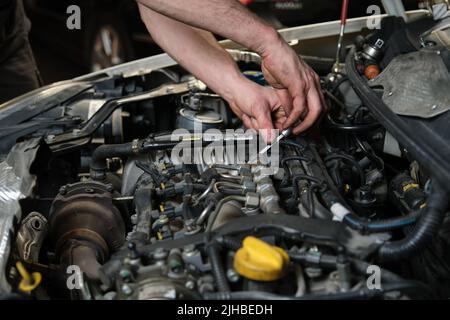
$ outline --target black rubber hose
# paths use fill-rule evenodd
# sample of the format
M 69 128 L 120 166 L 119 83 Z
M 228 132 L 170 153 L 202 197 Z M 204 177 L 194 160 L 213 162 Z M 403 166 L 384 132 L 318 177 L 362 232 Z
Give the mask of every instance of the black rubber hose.
M 384 161 L 373 152 L 373 150 L 368 150 L 368 149 L 364 144 L 358 137 L 359 136 L 355 135 L 354 136 L 356 143 L 358 146 L 368 158 L 371 161 L 376 164 L 377 168 L 383 171 L 384 171 L 385 167 L 385 165 Z
M 97 148 L 93 153 L 90 168 L 90 174 L 92 179 L 99 181 L 105 180 L 106 176 L 107 166 L 107 159 L 115 157 L 126 157 L 134 153 L 134 149 L 135 143 L 125 143 L 127 144 L 109 145 L 103 145 Z
M 443 189 L 434 184 L 427 203 L 426 211 L 416 225 L 412 232 L 411 232 L 403 239 L 398 241 L 388 242 L 381 246 L 378 252 L 378 256 L 382 262 L 391 261 L 396 261 L 408 259 L 424 250 L 432 241 L 438 232 L 444 220 L 448 206 L 449 201 L 447 193 L 443 191 Z
M 292 261 L 304 264 L 311 264 L 323 268 L 331 269 L 335 269 L 337 264 L 337 257 L 332 255 L 323 254 L 319 254 L 319 255 L 307 252 L 289 252 L 289 256 Z
M 142 151 L 162 150 L 169 150 L 174 148 L 181 143 L 178 141 L 144 141 L 142 145 Z
M 329 156 L 328 156 L 324 159 L 326 163 L 335 160 L 341 160 L 346 161 L 354 166 L 360 177 L 360 180 L 361 186 L 364 186 L 366 182 L 364 171 L 360 165 L 353 157 L 345 155 L 339 154 L 333 154 Z
M 292 177 L 293 191 L 293 197 L 294 199 L 298 199 L 299 196 L 298 183 L 303 180 L 314 183 L 321 186 L 321 185 L 325 185 L 325 182 L 322 180 L 313 176 L 302 174 L 297 174 Z
M 117 157 L 122 158 L 127 157 L 133 154 L 137 154 L 153 150 L 164 150 L 173 148 L 179 144 L 179 142 L 163 141 L 152 141 L 142 140 L 123 144 L 111 145 L 103 145 L 97 148 L 93 153 L 90 168 L 90 172 L 92 180 L 102 181 L 106 179 L 107 163 L 106 159 Z
M 239 239 L 231 236 L 223 236 L 216 239 L 217 243 L 218 242 L 224 247 L 228 249 L 233 251 L 237 251 L 241 248 L 243 244 L 242 240 Z
M 226 275 L 220 255 L 220 246 L 216 243 L 210 243 L 206 248 L 207 253 L 210 261 L 212 271 L 217 287 L 218 291 L 225 293 L 230 292 L 230 289 Z
M 328 186 L 329 190 L 322 193 L 322 197 L 327 207 L 331 207 L 334 202 L 346 203 L 346 199 L 341 195 L 327 169 L 326 165 L 320 156 L 318 151 L 315 146 L 311 144 L 310 147 L 310 152 L 314 161 L 310 166 L 310 168 L 314 176 L 320 178 L 325 181 L 326 185 Z
M 361 218 L 353 213 L 345 216 L 343 222 L 351 228 L 363 232 L 374 233 L 391 231 L 396 229 L 400 229 L 414 224 L 418 221 L 423 212 L 418 211 L 405 216 L 390 219 L 371 221 Z
M 306 150 L 306 146 L 302 145 L 291 140 L 285 140 L 280 142 L 281 145 L 284 146 L 292 147 L 293 148 L 298 149 L 298 151 L 302 152 Z
M 281 166 L 284 167 L 285 167 L 288 162 L 294 161 L 307 162 L 311 162 L 311 159 L 305 157 L 299 156 L 291 156 L 289 157 L 283 158 L 281 161 Z
M 331 220 L 333 217 L 332 213 L 325 207 L 322 204 L 317 198 L 315 194 L 314 193 L 317 189 L 318 185 L 314 185 L 309 188 L 307 193 L 302 193 L 300 196 L 300 203 L 304 204 L 308 204 L 309 209 L 311 214 L 311 217 L 317 218 L 323 220 Z
M 335 130 L 343 131 L 353 133 L 370 132 L 378 129 L 382 126 L 381 125 L 377 123 L 367 124 L 355 124 L 353 125 L 339 124 L 335 122 L 329 117 L 327 117 L 328 122 L 327 125 L 330 129 Z
M 334 83 L 333 84 L 332 89 L 330 91 L 333 95 L 335 94 L 341 85 L 345 82 L 349 81 L 348 77 L 347 76 L 343 76 Z
M 382 283 L 399 283 L 405 281 L 402 277 L 386 269 L 381 269 L 380 267 L 381 272 L 380 274 Z M 351 259 L 352 265 L 355 271 L 359 274 L 365 277 L 367 276 L 367 271 L 370 266 L 372 266 L 372 264 L 361 260 L 355 259 Z M 427 291 L 432 291 L 429 287 Z

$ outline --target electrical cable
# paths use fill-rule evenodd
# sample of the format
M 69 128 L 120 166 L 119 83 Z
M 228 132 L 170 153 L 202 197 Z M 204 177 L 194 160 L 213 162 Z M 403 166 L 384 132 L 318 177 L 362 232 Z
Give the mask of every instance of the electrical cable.
M 362 168 L 358 162 L 352 157 L 347 155 L 337 154 L 333 154 L 328 156 L 324 159 L 325 162 L 329 162 L 335 160 L 343 160 L 348 162 L 352 164 L 357 171 L 360 177 L 360 182 L 362 187 L 366 184 L 366 180 L 364 172 Z

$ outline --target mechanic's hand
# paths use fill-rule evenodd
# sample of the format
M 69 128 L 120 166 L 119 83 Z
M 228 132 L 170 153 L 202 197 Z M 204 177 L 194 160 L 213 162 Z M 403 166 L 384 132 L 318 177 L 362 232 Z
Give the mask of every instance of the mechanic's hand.
M 262 59 L 262 68 L 267 82 L 276 89 L 276 91 L 288 117 L 283 124 L 283 129 L 296 125 L 294 129 L 294 134 L 298 134 L 310 128 L 316 121 L 319 117 L 322 111 L 324 100 L 321 89 L 319 76 L 303 61 L 298 56 L 292 48 L 280 37 L 279 41 L 270 45 L 261 53 Z
M 279 130 L 287 119 L 282 110 L 282 105 L 275 90 L 271 88 L 261 86 L 243 77 L 239 82 L 235 82 L 229 90 L 229 94 L 227 100 L 231 108 L 237 116 L 242 119 L 246 127 L 260 131 L 266 142 L 272 142 L 276 137 L 274 125 Z M 275 115 L 274 119 L 271 115 Z

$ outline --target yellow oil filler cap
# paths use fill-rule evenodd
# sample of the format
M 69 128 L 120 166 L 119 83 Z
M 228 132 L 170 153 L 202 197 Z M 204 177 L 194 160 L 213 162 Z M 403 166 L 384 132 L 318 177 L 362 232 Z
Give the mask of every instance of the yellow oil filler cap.
M 270 245 L 263 241 L 254 237 L 246 237 L 243 242 L 243 247 L 236 252 L 234 260 L 234 269 L 242 276 L 251 280 L 266 282 L 279 280 L 281 278 L 285 275 L 289 262 L 289 256 L 284 250 L 278 247 Z

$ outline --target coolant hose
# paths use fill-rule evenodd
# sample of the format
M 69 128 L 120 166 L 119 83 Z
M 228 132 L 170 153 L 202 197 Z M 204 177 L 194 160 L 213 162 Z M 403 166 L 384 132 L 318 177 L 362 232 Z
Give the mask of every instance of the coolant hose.
M 381 220 L 373 221 L 369 221 L 358 216 L 352 213 L 346 215 L 343 221 L 351 228 L 359 231 L 373 233 L 378 233 L 390 231 L 412 225 L 416 223 L 420 217 L 423 211 L 418 211 L 405 216 L 396 218 Z
M 97 148 L 93 153 L 90 168 L 90 174 L 92 179 L 97 181 L 101 181 L 105 180 L 106 176 L 107 166 L 107 159 L 115 157 L 125 157 L 133 154 L 133 150 L 136 145 L 136 141 L 131 143 L 122 144 L 114 145 L 103 145 Z
M 243 245 L 243 241 L 237 238 L 230 236 L 222 236 L 215 239 L 215 240 L 225 248 L 234 251 L 238 251 Z
M 90 174 L 92 179 L 98 181 L 103 181 L 106 179 L 107 163 L 107 158 L 116 158 L 114 157 L 122 158 L 152 150 L 164 150 L 173 148 L 180 142 L 164 141 L 133 140 L 135 141 L 123 144 L 111 145 L 103 145 L 97 148 L 93 153 L 90 168 Z
M 404 239 L 397 241 L 387 242 L 381 246 L 378 252 L 378 256 L 383 262 L 396 261 L 408 259 L 419 253 L 427 247 L 439 231 L 445 217 L 449 201 L 447 193 L 439 186 L 433 184 L 432 192 L 428 198 L 426 210 L 414 228 Z

